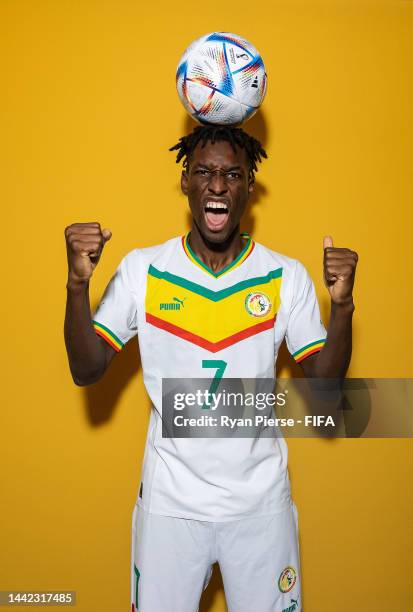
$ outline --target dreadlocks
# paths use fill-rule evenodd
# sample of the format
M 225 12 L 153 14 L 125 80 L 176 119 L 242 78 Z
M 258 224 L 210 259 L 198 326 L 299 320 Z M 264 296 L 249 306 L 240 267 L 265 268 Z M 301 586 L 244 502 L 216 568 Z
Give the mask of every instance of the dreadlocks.
M 171 151 L 177 150 L 176 164 L 183 160 L 183 168 L 188 169 L 189 159 L 199 142 L 203 148 L 209 140 L 213 144 L 217 141 L 225 141 L 229 142 L 235 153 L 237 146 L 241 148 L 245 149 L 249 164 L 250 177 L 254 179 L 254 172 L 258 171 L 257 162 L 261 162 L 263 158 L 267 158 L 266 152 L 259 141 L 240 128 L 217 125 L 208 125 L 204 126 L 198 126 L 189 134 L 180 138 L 178 143 L 169 149 Z

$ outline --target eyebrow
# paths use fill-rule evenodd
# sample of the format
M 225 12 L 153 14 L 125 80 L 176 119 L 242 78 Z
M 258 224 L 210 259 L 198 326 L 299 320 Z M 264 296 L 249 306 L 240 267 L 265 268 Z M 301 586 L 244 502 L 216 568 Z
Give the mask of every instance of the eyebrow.
M 238 165 L 234 166 L 232 166 L 226 169 L 224 169 L 225 172 L 229 172 L 237 170 L 239 171 L 243 171 L 243 170 L 242 166 Z M 194 167 L 197 168 L 201 168 L 209 170 L 211 169 L 211 167 L 205 164 L 197 162 Z

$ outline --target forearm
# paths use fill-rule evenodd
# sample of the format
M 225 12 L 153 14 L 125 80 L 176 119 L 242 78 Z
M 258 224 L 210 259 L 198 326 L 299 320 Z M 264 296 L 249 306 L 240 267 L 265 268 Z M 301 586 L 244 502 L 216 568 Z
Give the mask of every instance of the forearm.
M 95 332 L 92 323 L 90 308 L 88 283 L 82 284 L 72 284 L 68 281 L 67 288 L 67 296 L 64 332 L 66 347 L 70 368 L 74 382 L 79 385 L 86 385 L 97 381 L 103 374 L 107 365 L 107 354 L 103 342 Z
M 331 308 L 330 321 L 328 326 L 326 343 L 323 348 L 306 367 L 303 365 L 307 376 L 322 378 L 344 378 L 349 366 L 352 350 L 352 319 L 354 311 L 354 306 L 352 301 L 344 305 L 331 304 Z

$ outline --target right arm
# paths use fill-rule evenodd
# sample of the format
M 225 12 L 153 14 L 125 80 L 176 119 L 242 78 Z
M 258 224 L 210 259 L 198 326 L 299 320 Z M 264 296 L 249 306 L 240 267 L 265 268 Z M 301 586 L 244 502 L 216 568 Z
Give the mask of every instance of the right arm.
M 95 333 L 92 323 L 89 296 L 89 281 L 99 260 L 106 241 L 112 236 L 109 230 L 101 230 L 99 223 L 75 223 L 65 229 L 68 263 L 67 299 L 64 332 L 67 353 L 71 372 L 74 382 L 81 386 L 91 384 L 99 380 L 103 375 L 116 352 L 109 344 Z

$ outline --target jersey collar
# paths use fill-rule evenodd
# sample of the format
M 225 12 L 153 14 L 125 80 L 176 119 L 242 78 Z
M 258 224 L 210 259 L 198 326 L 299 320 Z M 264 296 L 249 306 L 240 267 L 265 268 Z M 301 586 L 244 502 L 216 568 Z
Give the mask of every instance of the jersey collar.
M 244 262 L 254 249 L 255 244 L 248 232 L 241 233 L 241 237 L 246 240 L 245 246 L 239 254 L 233 261 L 220 271 L 216 273 L 208 266 L 194 253 L 189 244 L 190 231 L 187 234 L 182 237 L 182 246 L 187 256 L 192 262 L 210 275 L 215 278 L 219 278 L 228 272 L 240 266 Z

